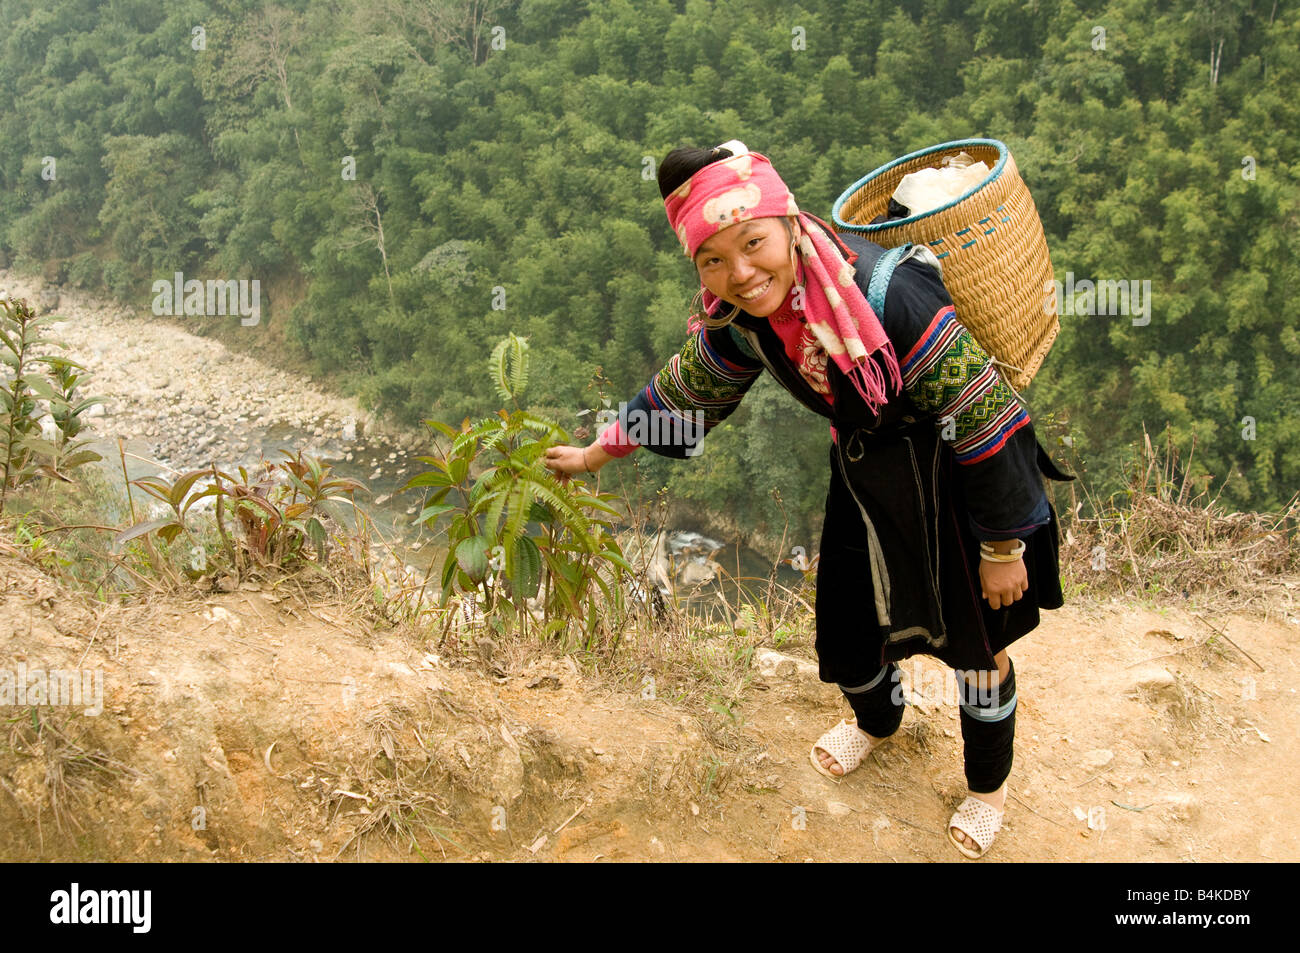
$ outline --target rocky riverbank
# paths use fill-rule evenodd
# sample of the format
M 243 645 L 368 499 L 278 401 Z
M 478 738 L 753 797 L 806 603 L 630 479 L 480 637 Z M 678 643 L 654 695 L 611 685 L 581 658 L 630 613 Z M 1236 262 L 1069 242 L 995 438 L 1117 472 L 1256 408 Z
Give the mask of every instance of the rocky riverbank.
M 423 435 L 386 425 L 352 399 L 328 393 L 253 356 L 233 352 L 218 341 L 188 332 L 181 321 L 134 313 L 120 305 L 79 292 L 45 287 L 39 278 L 27 278 L 0 269 L 0 290 L 15 298 L 24 298 L 56 319 L 46 327 L 45 336 L 66 346 L 66 355 L 84 365 L 90 375 L 83 394 L 104 396 L 104 404 L 89 410 L 90 436 L 114 446 L 120 436 L 135 455 L 130 469 L 145 469 L 141 456 L 163 468 L 183 471 L 217 462 L 221 465 L 249 464 L 280 446 L 294 446 L 327 458 L 355 462 L 375 479 L 405 477 L 409 469 L 407 454 L 425 445 Z

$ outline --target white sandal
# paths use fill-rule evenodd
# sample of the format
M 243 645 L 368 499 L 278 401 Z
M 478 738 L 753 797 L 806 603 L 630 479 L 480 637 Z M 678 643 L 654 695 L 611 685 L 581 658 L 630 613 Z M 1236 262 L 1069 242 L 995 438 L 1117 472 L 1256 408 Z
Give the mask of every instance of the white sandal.
M 818 772 L 837 781 L 857 768 L 865 757 L 874 747 L 868 736 L 857 727 L 855 721 L 845 719 L 820 737 L 810 751 L 810 759 L 813 766 Z M 818 748 L 831 755 L 843 770 L 843 775 L 835 775 L 822 765 L 817 756 Z
M 980 859 L 991 845 L 996 834 L 1000 831 L 1005 808 L 1000 811 L 987 802 L 973 796 L 968 796 L 960 805 L 950 820 L 947 830 L 948 838 L 963 855 L 971 859 Z M 964 845 L 953 833 L 954 826 L 974 840 L 979 848 L 977 853 Z

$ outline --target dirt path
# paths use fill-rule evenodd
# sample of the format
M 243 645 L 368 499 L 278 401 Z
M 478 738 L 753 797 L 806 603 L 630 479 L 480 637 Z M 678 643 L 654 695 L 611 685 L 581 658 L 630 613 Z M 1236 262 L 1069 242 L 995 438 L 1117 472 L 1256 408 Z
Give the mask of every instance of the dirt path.
M 84 603 L 20 560 L 0 555 L 0 670 L 102 669 L 103 714 L 86 717 L 78 707 L 0 705 L 0 859 L 253 859 L 768 860 L 961 860 L 941 834 L 963 791 L 957 709 L 943 698 L 950 676 L 933 662 L 903 666 L 920 703 L 908 709 L 901 732 L 844 781 L 834 782 L 812 771 L 806 753 L 816 737 L 848 711 L 833 689 L 805 676 L 753 678 L 734 722 L 709 710 L 699 714 L 578 671 L 577 665 L 516 647 L 452 664 L 418 636 L 350 615 L 346 607 L 296 592 L 261 589 L 108 609 Z M 1019 688 L 1017 751 L 1007 821 L 988 860 L 1300 860 L 1300 810 L 1288 784 L 1297 762 L 1297 613 L 1208 619 L 1264 668 L 1263 672 L 1188 611 L 1078 605 L 1054 613 L 1014 650 Z

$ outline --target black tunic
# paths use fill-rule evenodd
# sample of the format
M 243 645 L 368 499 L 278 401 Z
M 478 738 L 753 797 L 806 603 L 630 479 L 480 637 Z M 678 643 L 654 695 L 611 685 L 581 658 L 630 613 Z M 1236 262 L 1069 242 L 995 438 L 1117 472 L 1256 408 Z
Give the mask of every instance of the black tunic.
M 817 577 L 817 646 L 822 681 L 854 685 L 870 680 L 884 662 L 926 653 L 960 669 L 988 670 L 996 666 L 992 656 L 1038 625 L 1039 610 L 1059 608 L 1063 602 L 1058 572 L 1059 532 L 1042 478 L 1073 479 L 1057 470 L 1039 444 L 1028 420 L 1007 437 L 1001 448 L 975 464 L 959 464 L 935 414 L 892 385 L 878 414 L 870 411 L 833 362 L 826 363 L 832 404 L 813 389 L 787 356 L 781 340 L 766 319 L 740 312 L 729 327 L 702 330 L 694 351 L 707 350 L 709 362 L 687 349 L 682 354 L 695 360 L 693 380 L 680 363 L 670 381 L 667 369 L 625 407 L 666 418 L 660 435 L 644 442 L 653 451 L 667 456 L 684 457 L 683 449 L 704 437 L 687 413 L 660 415 L 666 393 L 683 403 L 684 384 L 695 386 L 700 366 L 739 369 L 764 367 L 804 406 L 831 419 L 837 433 L 831 447 L 831 475 Z M 939 312 L 953 304 L 935 270 L 914 258 L 897 265 L 880 319 L 901 364 Z M 979 539 L 1024 539 L 1028 589 L 1018 601 L 995 611 L 981 595 Z M 855 280 L 865 295 L 872 265 L 884 250 L 855 234 L 839 238 L 857 255 Z M 707 384 L 745 391 L 752 380 L 735 383 L 713 377 Z M 712 411 L 703 432 L 719 422 L 735 407 Z M 669 411 L 692 411 L 690 407 L 669 407 Z

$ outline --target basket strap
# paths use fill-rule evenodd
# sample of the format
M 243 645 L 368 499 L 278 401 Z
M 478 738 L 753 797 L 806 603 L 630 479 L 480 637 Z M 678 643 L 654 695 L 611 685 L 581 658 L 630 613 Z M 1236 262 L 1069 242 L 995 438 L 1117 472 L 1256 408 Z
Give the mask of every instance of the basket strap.
M 876 262 L 869 279 L 867 299 L 873 311 L 883 320 L 885 296 L 893 273 L 898 264 L 910 255 L 913 247 L 912 243 L 906 243 L 883 253 Z

